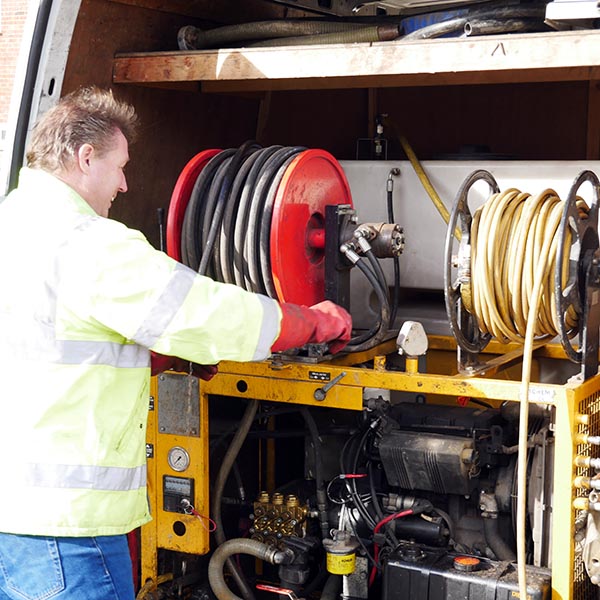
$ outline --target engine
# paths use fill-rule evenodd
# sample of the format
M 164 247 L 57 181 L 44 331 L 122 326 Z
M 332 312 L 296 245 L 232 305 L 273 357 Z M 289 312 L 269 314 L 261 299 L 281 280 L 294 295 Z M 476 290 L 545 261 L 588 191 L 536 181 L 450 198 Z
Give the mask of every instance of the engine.
M 302 598 L 316 590 L 323 594 L 332 585 L 345 598 L 369 598 L 375 592 L 385 597 L 436 597 L 433 591 L 421 596 L 415 590 L 436 578 L 448 586 L 466 586 L 483 593 L 493 580 L 498 589 L 518 590 L 515 566 L 515 492 L 518 413 L 510 402 L 502 406 L 480 405 L 436 405 L 421 401 L 392 401 L 373 394 L 358 417 L 345 411 L 301 408 L 281 414 L 281 409 L 265 403 L 246 439 L 242 456 L 257 455 L 247 446 L 257 439 L 276 444 L 276 455 L 288 457 L 275 470 L 289 475 L 290 481 L 281 481 L 273 493 L 257 489 L 252 499 L 242 500 L 257 481 L 242 482 L 253 468 L 242 464 L 236 470 L 237 489 L 245 492 L 236 498 L 225 496 L 219 499 L 227 506 L 228 535 L 249 539 L 280 553 L 276 563 L 261 574 L 278 594 L 286 590 Z M 550 413 L 541 409 L 531 411 L 529 468 L 530 492 L 528 549 L 533 565 L 528 566 L 534 597 L 546 598 L 549 592 L 548 548 L 543 546 L 540 531 L 549 527 L 544 509 L 551 495 L 549 481 L 544 475 L 552 458 L 552 437 L 549 431 Z M 406 586 L 407 596 L 398 596 L 397 586 Z M 299 465 L 290 458 L 304 458 Z

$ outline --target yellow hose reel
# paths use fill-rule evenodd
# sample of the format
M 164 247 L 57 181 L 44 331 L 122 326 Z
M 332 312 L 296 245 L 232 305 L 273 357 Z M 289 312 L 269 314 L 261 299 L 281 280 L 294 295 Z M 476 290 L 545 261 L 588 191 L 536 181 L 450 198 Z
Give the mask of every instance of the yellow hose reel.
M 512 342 L 523 343 L 528 325 L 535 328 L 533 334 L 536 341 L 541 342 L 558 337 L 568 358 L 582 365 L 584 380 L 597 373 L 598 333 L 600 322 L 600 292 L 598 222 L 598 203 L 600 184 L 596 175 L 588 170 L 581 172 L 573 182 L 566 200 L 562 201 L 551 188 L 534 195 L 511 188 L 501 191 L 493 175 L 484 169 L 470 174 L 461 185 L 453 206 L 446 233 L 444 282 L 446 307 L 451 328 L 459 347 L 459 370 L 465 373 L 476 372 L 481 366 L 479 355 L 493 337 L 504 343 Z M 472 213 L 469 206 L 469 198 L 474 186 L 480 182 L 486 183 L 491 193 L 485 203 Z M 579 196 L 580 188 L 587 183 L 592 187 L 591 202 L 586 203 Z M 528 311 L 534 302 L 540 304 L 532 323 Z M 571 342 L 579 335 L 577 349 Z M 533 290 L 538 290 L 539 298 L 533 298 Z

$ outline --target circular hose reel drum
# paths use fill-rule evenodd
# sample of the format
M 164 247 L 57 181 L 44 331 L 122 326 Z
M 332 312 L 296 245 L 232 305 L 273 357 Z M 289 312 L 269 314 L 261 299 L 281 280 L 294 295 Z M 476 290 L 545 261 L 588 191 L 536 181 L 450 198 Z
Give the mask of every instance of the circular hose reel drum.
M 471 248 L 470 244 L 471 226 L 473 219 L 468 203 L 468 196 L 471 189 L 477 182 L 484 181 L 488 184 L 493 194 L 500 192 L 499 187 L 492 174 L 484 170 L 479 170 L 470 174 L 462 184 L 455 200 L 448 224 L 445 243 L 444 291 L 446 308 L 451 330 L 459 346 L 468 353 L 480 353 L 490 341 L 491 336 L 480 331 L 476 317 L 464 306 L 464 302 L 468 295 L 467 286 L 470 286 L 471 274 Z M 458 229 L 460 233 L 459 248 L 458 254 L 454 256 L 454 240 Z M 453 280 L 453 264 L 458 271 L 456 280 Z
M 592 171 L 587 170 L 581 172 L 573 182 L 566 201 L 560 226 L 560 240 L 557 252 L 557 268 L 555 274 L 556 301 L 560 340 L 567 355 L 573 362 L 582 362 L 583 358 L 582 345 L 576 351 L 570 340 L 579 332 L 568 326 L 565 317 L 571 306 L 580 317 L 586 314 L 585 305 L 587 293 L 587 271 L 591 266 L 590 262 L 596 260 L 599 247 L 598 230 L 598 208 L 600 193 L 600 183 L 597 176 Z M 587 214 L 584 219 L 578 207 L 578 191 L 588 181 L 592 188 L 592 202 L 588 209 Z M 565 274 L 560 267 L 568 256 L 568 269 Z M 569 235 L 572 243 L 567 245 Z
M 188 259 L 195 253 L 185 246 L 192 241 L 201 253 L 207 251 L 207 228 L 219 227 L 214 244 L 211 274 L 217 279 L 240 285 L 251 291 L 266 294 L 282 302 L 311 305 L 324 300 L 325 252 L 325 206 L 330 205 L 352 205 L 351 193 L 345 174 L 336 159 L 326 151 L 314 149 L 273 147 L 262 148 L 256 144 L 246 144 L 242 155 L 231 150 L 206 150 L 193 157 L 181 172 L 172 194 L 167 221 L 167 251 L 170 256 L 197 270 L 198 266 Z M 236 156 L 238 160 L 232 173 L 225 172 Z M 202 221 L 202 213 L 206 213 L 208 207 L 211 212 L 207 221 Z M 221 221 L 216 225 L 214 216 L 220 212 Z M 194 220 L 189 221 L 191 213 L 195 213 Z

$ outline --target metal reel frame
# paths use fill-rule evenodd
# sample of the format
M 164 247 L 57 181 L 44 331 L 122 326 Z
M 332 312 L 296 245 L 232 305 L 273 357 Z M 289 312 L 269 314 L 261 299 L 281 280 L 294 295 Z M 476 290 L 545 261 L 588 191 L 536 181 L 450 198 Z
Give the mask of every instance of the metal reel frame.
M 597 324 L 592 326 L 598 319 L 597 302 L 593 302 L 591 287 L 598 288 L 597 274 L 599 241 L 598 236 L 598 209 L 600 194 L 600 182 L 594 172 L 585 169 L 575 178 L 566 200 L 559 228 L 559 236 L 555 274 L 555 294 L 557 317 L 560 341 L 568 358 L 575 363 L 587 363 L 586 356 L 593 355 L 590 364 L 595 363 L 592 374 L 586 367 L 586 377 L 597 372 L 598 340 Z M 576 204 L 578 190 L 586 181 L 592 184 L 593 196 L 587 219 L 580 218 Z M 574 308 L 581 322 L 577 330 L 569 329 L 565 321 L 565 315 L 570 306 Z M 569 249 L 569 256 L 567 280 L 563 285 L 562 268 L 565 257 L 567 232 L 571 233 L 572 239 Z M 579 351 L 574 348 L 570 340 L 579 333 Z
M 495 179 L 491 173 L 485 170 L 477 170 L 470 174 L 461 185 L 454 202 L 447 229 L 445 245 L 444 293 L 447 314 L 451 329 L 459 347 L 459 370 L 472 371 L 478 363 L 477 356 L 486 346 L 491 339 L 491 335 L 482 333 L 479 328 L 476 317 L 467 311 L 463 304 L 461 296 L 461 286 L 471 281 L 471 255 L 470 232 L 472 220 L 472 216 L 468 203 L 468 195 L 473 185 L 482 180 L 486 182 L 491 189 L 492 193 L 499 193 L 500 189 Z M 459 244 L 458 264 L 454 267 L 458 269 L 457 279 L 452 282 L 452 271 L 455 261 L 453 255 L 454 233 L 458 226 L 461 236 Z

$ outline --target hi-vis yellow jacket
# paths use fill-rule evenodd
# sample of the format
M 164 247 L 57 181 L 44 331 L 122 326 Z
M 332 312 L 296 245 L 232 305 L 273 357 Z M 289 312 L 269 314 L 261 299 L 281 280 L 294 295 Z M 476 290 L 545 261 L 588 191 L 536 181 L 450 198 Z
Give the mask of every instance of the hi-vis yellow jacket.
M 58 536 L 93 536 L 125 533 L 150 520 L 146 494 L 145 433 L 149 399 L 149 349 L 209 365 L 222 360 L 256 360 L 266 358 L 279 332 L 281 313 L 277 302 L 203 277 L 153 248 L 140 233 L 112 220 L 98 217 L 85 201 L 67 185 L 43 171 L 24 168 L 17 188 L 0 205 L 0 471 L 3 481 L 0 496 L 0 532 Z

